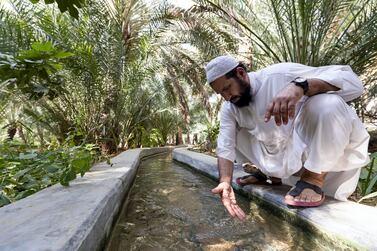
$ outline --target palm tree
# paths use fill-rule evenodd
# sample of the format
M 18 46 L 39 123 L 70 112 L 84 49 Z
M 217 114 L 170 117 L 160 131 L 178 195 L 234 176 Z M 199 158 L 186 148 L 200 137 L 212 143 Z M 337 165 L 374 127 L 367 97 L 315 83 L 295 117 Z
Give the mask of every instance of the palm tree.
M 22 49 L 28 49 L 34 40 L 50 40 L 56 47 L 73 53 L 74 57 L 69 60 L 63 60 L 64 65 L 62 77 L 63 91 L 52 100 L 42 98 L 36 103 L 25 103 L 25 111 L 35 122 L 39 138 L 44 141 L 42 128 L 51 133 L 62 143 L 70 135 L 74 135 L 77 145 L 81 142 L 94 142 L 100 145 L 103 151 L 109 153 L 115 152 L 120 144 L 125 146 L 140 128 L 149 128 L 149 121 L 160 109 L 180 109 L 184 123 L 183 127 L 189 138 L 191 121 L 190 109 L 196 101 L 202 103 L 206 108 L 210 120 L 217 115 L 208 101 L 211 91 L 204 83 L 203 64 L 218 53 L 236 49 L 229 33 L 217 27 L 215 23 L 202 24 L 198 19 L 195 11 L 186 11 L 169 6 L 149 7 L 142 1 L 123 1 L 119 0 L 109 1 L 88 1 L 86 6 L 80 10 L 80 20 L 75 20 L 51 7 L 40 4 L 31 7 L 23 1 L 13 0 L 14 8 L 12 15 L 6 15 L 2 24 L 16 40 L 23 39 Z M 19 44 L 13 46 L 11 39 L 2 41 L 1 46 L 10 48 L 15 52 L 20 50 Z M 213 43 L 209 45 L 205 40 L 209 37 L 223 41 L 220 45 Z M 16 32 L 12 32 L 13 24 L 20 24 Z M 24 31 L 28 31 L 26 39 L 19 35 Z M 191 42 L 194 50 L 186 47 Z
M 244 0 L 235 1 L 217 0 L 197 0 L 198 5 L 202 7 L 202 17 L 207 18 L 214 18 L 232 27 L 237 32 L 239 41 L 248 47 L 245 56 L 252 61 L 253 66 L 261 67 L 271 63 L 282 62 L 296 62 L 314 66 L 333 64 L 350 64 L 357 74 L 362 74 L 366 68 L 375 62 L 377 54 L 377 2 L 369 0 L 341 0 L 331 1 L 323 0 L 317 1 L 293 0 L 270 0 L 255 2 Z
M 171 105 L 179 108 L 183 123 L 183 131 L 187 134 L 186 142 L 190 143 L 190 129 L 193 124 L 199 122 L 206 124 L 209 120 L 211 124 L 217 117 L 217 113 L 209 102 L 209 98 L 213 92 L 209 86 L 205 85 L 206 81 L 204 73 L 204 67 L 205 63 L 218 54 L 227 53 L 235 53 L 238 49 L 231 33 L 222 27 L 218 26 L 215 21 L 207 20 L 204 23 L 200 13 L 194 8 L 186 10 L 167 4 L 161 6 L 163 15 L 156 18 L 153 23 L 155 27 L 160 27 L 154 33 L 154 41 L 155 62 L 159 75 L 164 79 L 163 83 L 168 95 Z M 193 121 L 191 109 L 197 104 L 195 103 L 199 103 L 205 108 L 207 121 Z M 177 142 L 179 144 L 183 143 L 181 138 L 182 128 L 178 128 Z

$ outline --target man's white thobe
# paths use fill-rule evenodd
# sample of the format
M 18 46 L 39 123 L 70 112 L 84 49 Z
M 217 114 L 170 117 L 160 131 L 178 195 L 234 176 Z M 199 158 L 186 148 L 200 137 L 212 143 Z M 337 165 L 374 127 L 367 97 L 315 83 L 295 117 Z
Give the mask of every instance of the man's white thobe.
M 369 139 L 369 135 L 352 108 L 345 103 L 360 96 L 363 91 L 362 83 L 349 66 L 340 65 L 313 67 L 292 63 L 279 63 L 249 74 L 253 99 L 249 106 L 240 108 L 229 102 L 225 102 L 222 107 L 220 116 L 220 131 L 217 143 L 217 155 L 228 160 L 240 162 L 251 161 L 264 173 L 269 176 L 282 178 L 284 183 L 293 185 L 296 180 L 292 175 L 298 172 L 303 167 L 315 173 L 328 172 L 323 189 L 326 194 L 340 200 L 345 200 L 356 188 L 361 168 L 369 163 L 367 148 Z M 293 80 L 298 77 L 320 79 L 340 89 L 340 90 L 302 98 L 296 106 L 296 115 L 294 120 L 289 120 L 288 125 L 277 126 L 273 117 L 265 124 L 264 117 L 268 106 L 274 97 Z

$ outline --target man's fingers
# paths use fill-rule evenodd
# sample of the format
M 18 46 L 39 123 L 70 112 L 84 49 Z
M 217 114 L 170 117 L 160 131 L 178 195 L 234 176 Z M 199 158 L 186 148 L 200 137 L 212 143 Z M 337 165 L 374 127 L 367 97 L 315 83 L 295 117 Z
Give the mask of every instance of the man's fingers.
M 231 190 L 229 196 L 230 200 L 232 204 L 232 208 L 235 213 L 236 217 L 240 219 L 240 220 L 244 220 L 246 216 L 245 215 L 245 214 L 242 210 L 237 204 L 235 194 L 233 190 Z
M 273 110 L 273 114 L 275 121 L 278 126 L 280 126 L 281 122 L 281 115 L 280 111 L 281 103 L 279 102 L 275 102 L 275 104 Z
M 245 220 L 246 216 L 242 209 L 236 204 L 232 204 L 232 208 L 235 213 L 236 217 L 241 220 L 243 220 L 241 221 Z
M 271 102 L 268 106 L 268 107 L 265 114 L 265 122 L 268 122 L 270 119 L 271 118 L 274 107 L 274 102 Z
M 222 197 L 226 197 L 224 198 L 229 199 L 229 193 L 228 189 L 223 189 Z
M 224 203 L 224 205 L 226 208 L 229 214 L 233 217 L 237 216 L 236 215 L 236 214 L 232 208 L 230 204 L 226 205 Z
M 290 119 L 293 119 L 295 115 L 295 103 L 291 101 L 288 103 L 288 115 Z
M 288 111 L 287 106 L 288 106 L 287 102 L 282 102 L 280 106 L 280 110 L 283 123 L 286 125 L 288 122 Z
M 212 193 L 217 194 L 221 193 L 222 189 L 222 188 L 217 187 L 211 190 Z
M 234 199 L 234 203 L 231 201 L 233 200 L 228 197 L 224 197 L 223 195 L 222 200 L 223 204 L 229 213 L 232 217 L 236 217 L 241 220 L 244 220 L 246 217 L 245 213 L 242 210 L 236 203 Z
M 211 192 L 215 194 L 219 194 L 220 193 L 224 190 L 222 186 L 220 186 L 220 183 L 218 186 L 211 190 Z
M 232 190 L 234 189 L 232 189 L 229 194 L 229 198 L 233 204 L 236 204 L 236 200 L 234 191 Z
M 227 188 L 226 187 L 224 188 L 220 183 L 216 188 L 212 189 L 212 193 L 219 194 L 220 194 L 222 202 L 224 206 L 232 217 L 236 217 L 241 220 L 244 220 L 246 216 L 245 215 L 241 208 L 237 205 L 234 191 L 231 187 Z
M 244 212 L 242 210 L 237 204 L 234 191 L 232 190 L 230 190 L 229 195 L 230 208 L 232 209 L 232 213 L 235 215 L 231 214 L 233 217 L 236 217 L 241 220 L 244 220 L 246 216 Z
M 236 216 L 236 214 L 233 209 L 232 206 L 232 204 L 229 198 L 230 197 L 227 197 L 223 195 L 222 200 L 222 202 L 225 207 L 231 216 L 234 217 Z

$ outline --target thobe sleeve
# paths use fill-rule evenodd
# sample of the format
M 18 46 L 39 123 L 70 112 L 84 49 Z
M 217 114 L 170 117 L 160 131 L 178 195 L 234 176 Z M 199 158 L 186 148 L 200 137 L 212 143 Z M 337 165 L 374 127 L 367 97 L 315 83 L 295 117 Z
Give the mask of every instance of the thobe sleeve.
M 217 146 L 216 150 L 217 156 L 231 161 L 233 162 L 236 157 L 235 151 L 236 141 L 236 123 L 235 116 L 229 108 L 229 104 L 224 103 L 221 110 L 220 117 L 220 126 L 219 135 L 217 141 Z
M 358 97 L 363 93 L 364 89 L 363 85 L 361 81 L 357 75 L 353 72 L 350 66 L 346 65 L 336 65 L 317 67 L 311 67 L 299 64 L 292 64 L 293 67 L 291 67 L 289 72 L 292 76 L 299 77 L 320 79 L 330 84 L 339 88 L 341 90 L 335 91 L 331 91 L 327 93 L 336 93 L 343 98 L 347 102 L 352 100 Z

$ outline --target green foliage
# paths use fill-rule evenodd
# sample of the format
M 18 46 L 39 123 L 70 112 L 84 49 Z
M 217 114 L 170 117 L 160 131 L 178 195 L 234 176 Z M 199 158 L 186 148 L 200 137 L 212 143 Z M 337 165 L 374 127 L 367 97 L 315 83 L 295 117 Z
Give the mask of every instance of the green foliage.
M 10 55 L 0 54 L 0 81 L 2 81 L 0 88 L 6 88 L 10 91 L 19 90 L 21 93 L 29 95 L 30 99 L 38 99 L 46 95 L 50 98 L 54 98 L 58 94 L 61 89 L 61 81 L 60 76 L 56 73 L 62 70 L 62 64 L 58 61 L 71 56 L 74 54 L 55 48 L 51 42 L 34 42 L 31 46 L 31 50 L 20 51 L 16 57 Z
M 179 120 L 184 122 L 180 125 L 185 132 L 190 132 L 189 126 L 196 122 L 190 119 L 190 107 L 195 98 L 200 97 L 199 102 L 206 106 L 209 116 L 214 118 L 217 113 L 212 111 L 208 101 L 210 89 L 203 86 L 204 78 L 202 64 L 211 56 L 236 47 L 231 41 L 231 34 L 227 33 L 226 39 L 220 32 L 215 32 L 216 24 L 212 22 L 209 26 L 197 20 L 194 12 L 186 13 L 182 10 L 166 5 L 155 8 L 155 4 L 142 1 L 89 1 L 80 11 L 80 23 L 48 6 L 40 4 L 36 6 L 20 0 L 10 0 L 15 4 L 14 12 L 3 16 L 1 25 L 4 36 L 0 38 L 0 48 L 5 48 L 8 54 L 16 54 L 21 49 L 28 48 L 31 41 L 47 40 L 73 53 L 72 60 L 59 61 L 64 69 L 57 74 L 62 90 L 53 100 L 41 99 L 36 102 L 24 102 L 23 112 L 27 115 L 28 122 L 39 129 L 40 142 L 46 139 L 45 135 L 54 136 L 61 144 L 69 133 L 79 131 L 82 135 L 81 140 L 99 145 L 104 153 L 115 153 L 120 145 L 123 149 L 132 146 L 163 144 L 168 136 L 173 135 L 177 129 L 167 130 L 174 127 L 171 123 L 155 114 L 164 109 L 179 110 Z M 195 46 L 202 46 L 205 56 L 184 47 L 190 40 L 195 42 Z M 204 34 L 214 36 L 210 45 L 205 37 L 198 41 Z M 17 36 L 26 31 L 27 36 Z M 163 119 L 161 124 L 153 121 Z M 150 140 L 145 139 L 150 134 Z
M 74 16 L 77 20 L 79 16 L 79 12 L 78 9 L 83 7 L 85 3 L 85 0 L 44 0 L 45 4 L 53 4 L 55 1 L 58 5 L 58 7 L 62 13 L 63 12 L 68 11 L 73 18 Z M 29 0 L 34 4 L 35 4 L 41 1 L 39 0 Z
M 31 5 L 40 1 L 11 0 L 13 7 L 12 11 L 2 10 L 0 17 L 0 48 L 1 52 L 0 77 L 2 83 L 0 93 L 0 128 L 17 130 L 18 134 L 24 129 L 26 140 L 30 145 L 16 143 L 16 137 L 0 146 L 0 203 L 3 205 L 31 194 L 57 182 L 67 186 L 79 172 L 82 176 L 90 167 L 93 160 L 91 147 L 96 143 L 104 154 L 117 153 L 119 145 L 124 149 L 131 147 L 164 145 L 178 131 L 178 125 L 189 131 L 190 120 L 189 107 L 192 101 L 190 87 L 194 87 L 193 94 L 201 97 L 200 101 L 205 104 L 209 94 L 203 87 L 202 63 L 207 59 L 182 46 L 192 39 L 199 46 L 205 47 L 206 58 L 236 46 L 230 42 L 230 33 L 220 44 L 213 41 L 223 37 L 210 29 L 216 26 L 214 22 L 208 26 L 197 21 L 188 15 L 181 20 L 182 15 L 176 13 L 176 9 L 158 9 L 142 1 L 88 1 L 88 5 L 80 9 L 80 21 L 75 20 L 69 16 L 43 4 Z M 165 17 L 194 24 L 189 36 L 180 26 L 170 22 L 164 22 Z M 206 39 L 196 40 L 205 34 L 215 36 L 210 45 Z M 70 4 L 83 1 L 51 1 L 45 3 L 57 2 L 61 10 L 59 2 Z M 172 29 L 177 31 L 177 36 L 170 40 L 166 34 L 171 34 Z M 18 106 L 8 105 L 14 101 L 23 104 Z M 151 24 L 158 20 L 162 21 L 157 27 Z
M 347 63 L 360 73 L 375 62 L 377 49 L 376 2 L 368 0 L 358 1 L 341 0 L 337 1 L 270 0 L 253 3 L 248 0 L 231 1 L 227 0 L 194 0 L 198 4 L 186 11 L 166 3 L 157 7 L 154 2 L 115 0 L 43 0 L 47 5 L 37 4 L 40 0 L 11 0 L 13 11 L 1 10 L 0 17 L 0 91 L 0 128 L 18 130 L 27 129 L 25 139 L 32 144 L 39 142 L 40 149 L 10 142 L 1 146 L 0 165 L 0 205 L 8 203 L 57 182 L 67 185 L 79 172 L 82 176 L 91 166 L 93 145 L 99 145 L 102 153 L 109 154 L 131 147 L 164 145 L 179 129 L 189 134 L 191 125 L 199 123 L 207 124 L 206 137 L 206 148 L 212 151 L 216 146 L 216 141 L 219 131 L 219 121 L 215 122 L 221 104 L 220 100 L 209 102 L 212 90 L 205 84 L 203 65 L 218 54 L 239 53 L 257 68 L 276 62 L 291 61 L 314 65 Z M 365 196 L 375 195 L 376 172 L 374 162 L 363 170 L 360 187 Z M 57 3 L 61 12 L 55 10 L 51 3 Z M 66 11 L 80 20 L 76 20 L 67 15 Z M 18 108 L 9 103 L 22 103 Z M 44 150 L 46 145 L 56 150 Z
M 156 113 L 152 120 L 153 122 L 153 128 L 158 134 L 158 141 L 160 145 L 165 145 L 167 144 L 167 140 L 169 135 L 173 135 L 177 132 L 178 128 L 182 123 L 180 117 L 174 112 L 172 112 L 168 110 L 163 110 L 157 113 Z
M 213 125 L 208 123 L 207 125 L 207 129 L 205 131 L 207 141 L 206 143 L 206 147 L 208 151 L 211 151 L 216 148 L 216 143 L 220 128 L 220 121 L 216 121 Z
M 364 196 L 358 201 L 361 201 L 365 199 L 377 196 L 376 191 L 377 193 L 377 153 L 373 153 L 370 157 L 371 157 L 371 161 L 370 164 L 362 169 L 358 186 L 360 191 L 361 191 L 361 196 Z
M 96 146 L 89 144 L 83 146 L 67 147 L 63 147 L 53 150 L 39 151 L 27 145 L 11 142 L 4 142 L 0 147 L 0 207 L 13 201 L 21 199 L 58 182 L 67 187 L 70 181 L 76 178 L 76 174 L 84 175 L 91 167 L 96 155 Z
M 315 66 L 335 64 L 349 64 L 357 74 L 363 73 L 367 68 L 375 63 L 377 58 L 377 2 L 369 0 L 339 0 L 335 1 L 321 0 L 316 1 L 296 0 L 279 0 L 257 1 L 241 0 L 237 1 L 219 0 L 195 0 L 202 6 L 203 14 L 210 20 L 215 18 L 224 25 L 229 26 L 245 45 L 249 48 L 245 58 L 250 59 L 253 66 L 260 67 L 279 62 L 295 62 Z M 213 14 L 208 16 L 208 12 Z

